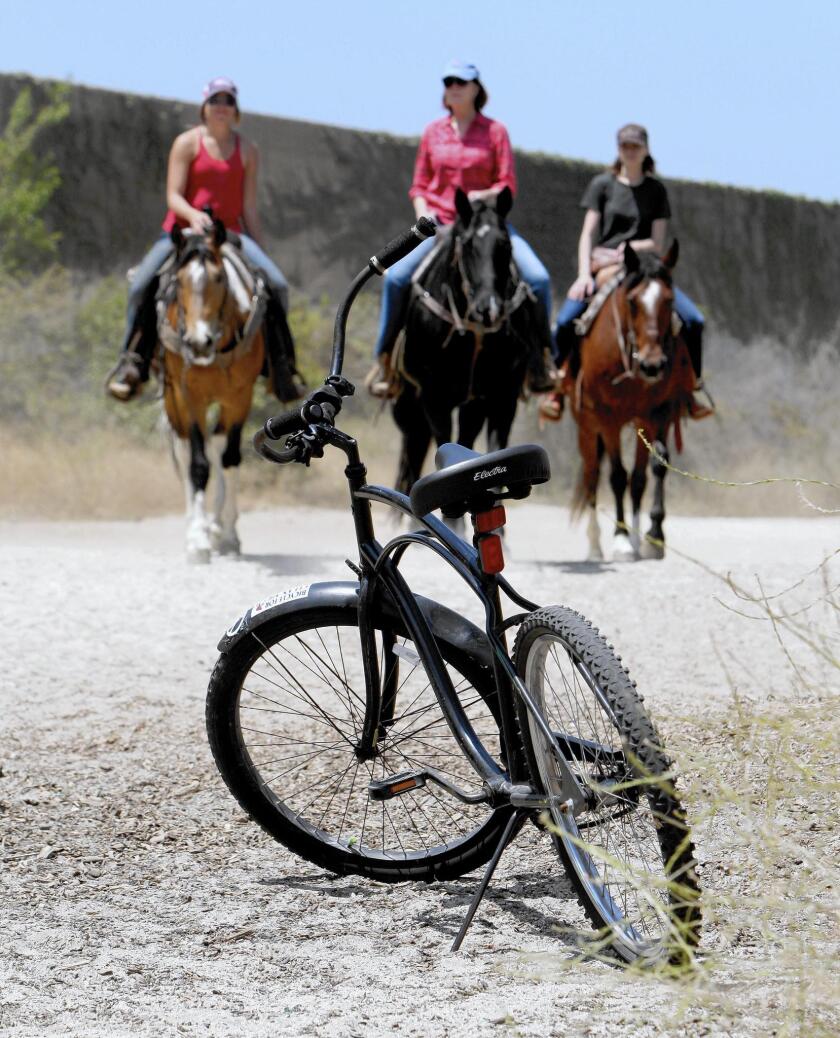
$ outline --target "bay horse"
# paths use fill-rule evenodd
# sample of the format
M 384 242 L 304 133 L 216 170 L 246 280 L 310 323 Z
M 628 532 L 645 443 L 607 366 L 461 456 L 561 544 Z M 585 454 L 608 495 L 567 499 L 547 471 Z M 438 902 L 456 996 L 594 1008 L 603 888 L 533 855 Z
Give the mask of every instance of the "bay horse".
M 209 562 L 212 550 L 225 554 L 239 554 L 237 486 L 238 468 L 241 461 L 241 434 L 251 406 L 255 382 L 263 370 L 266 353 L 263 320 L 266 303 L 265 290 L 230 246 L 222 250 L 228 236 L 224 225 L 217 219 L 206 234 L 185 234 L 177 227 L 171 232 L 175 250 L 167 291 L 159 298 L 157 330 L 163 357 L 163 403 L 185 485 L 187 510 L 187 556 L 191 561 Z M 204 497 L 212 467 L 216 492 L 209 515 Z M 218 413 L 208 440 L 208 410 L 217 404 Z
M 577 423 L 582 469 L 573 504 L 573 514 L 588 512 L 589 561 L 603 559 L 596 508 L 596 498 L 602 457 L 606 453 L 610 462 L 610 482 L 615 500 L 616 517 L 612 549 L 613 560 L 664 557 L 664 484 L 669 430 L 675 429 L 677 449 L 681 449 L 680 417 L 695 385 L 687 345 L 674 329 L 672 276 L 680 252 L 676 239 L 664 259 L 648 252 L 637 254 L 628 243 L 624 250 L 624 276 L 603 303 L 580 343 L 579 366 L 573 385 L 567 387 L 572 413 Z M 630 481 L 632 520 L 629 530 L 625 522 L 624 499 L 628 478 L 621 457 L 621 430 L 630 423 L 636 432 L 635 457 Z M 654 450 L 650 461 L 655 484 L 649 531 L 643 542 L 640 537 L 640 508 L 647 481 L 648 450 L 637 434 L 641 431 Z
M 452 414 L 458 408 L 458 444 L 471 448 L 486 422 L 488 452 L 507 446 L 519 395 L 536 349 L 542 350 L 535 297 L 512 263 L 512 246 L 505 222 L 514 198 L 507 187 L 492 201 L 470 201 L 460 188 L 455 192 L 456 221 L 440 235 L 442 241 L 421 266 L 411 288 L 403 345 L 395 351 L 394 366 L 402 384 L 392 412 L 403 437 L 396 487 L 407 493 L 419 477 L 432 437 L 438 445 L 452 440 Z

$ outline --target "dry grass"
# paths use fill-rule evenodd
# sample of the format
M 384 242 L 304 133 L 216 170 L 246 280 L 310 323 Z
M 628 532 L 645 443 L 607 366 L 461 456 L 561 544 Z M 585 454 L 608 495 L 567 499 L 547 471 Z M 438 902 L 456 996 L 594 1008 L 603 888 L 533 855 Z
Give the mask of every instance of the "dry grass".
M 141 404 L 119 405 L 107 400 L 101 387 L 121 339 L 126 287 L 116 276 L 85 284 L 68 271 L 54 269 L 23 284 L 0 283 L 0 419 L 9 457 L 0 460 L 5 489 L 0 514 L 33 517 L 130 517 L 180 509 L 181 497 L 156 429 L 160 408 Z M 730 480 L 752 479 L 756 474 L 816 478 L 835 469 L 840 447 L 840 426 L 834 419 L 837 352 L 833 343 L 795 355 L 773 342 L 738 343 L 712 331 L 708 337 L 707 380 L 717 400 L 720 417 L 685 427 L 685 454 L 671 459 L 682 467 Z M 685 514 L 803 514 L 797 494 L 767 487 L 747 496 L 734 496 L 722 488 L 668 479 L 667 508 Z M 320 462 L 308 473 L 256 474 L 245 469 L 245 504 L 287 503 L 305 491 L 309 503 L 342 504 L 345 490 L 329 467 Z M 565 503 L 570 497 L 579 466 L 574 426 L 567 416 L 559 425 L 539 429 L 534 403 L 520 409 L 512 442 L 542 441 L 552 457 L 554 481 L 541 495 Z M 361 388 L 341 418 L 356 434 L 375 479 L 391 482 L 396 466 L 396 431 L 387 412 L 374 424 L 377 408 Z M 313 386 L 323 377 L 329 357 L 333 311 L 329 300 L 314 303 L 297 296 L 290 317 L 304 374 Z M 358 300 L 351 324 L 346 372 L 359 386 L 369 365 L 377 317 L 377 300 L 372 292 Z M 257 392 L 252 429 L 279 405 Z M 601 503 L 610 502 L 606 478 L 602 479 Z
M 669 1012 L 656 1022 L 663 1034 L 757 1034 L 827 1038 L 840 1032 L 840 1003 L 836 973 L 840 944 L 840 843 L 837 832 L 837 806 L 840 789 L 840 732 L 836 723 L 840 682 L 840 612 L 835 551 L 811 572 L 770 596 L 757 576 L 754 589 L 737 585 L 728 575 L 718 574 L 722 589 L 735 593 L 734 623 L 766 623 L 775 641 L 778 658 L 778 685 L 759 687 L 749 659 L 720 658 L 731 699 L 724 710 L 699 703 L 690 714 L 668 718 L 668 746 L 679 764 L 681 793 L 691 821 L 703 891 L 703 929 L 701 946 L 690 968 L 677 971 L 666 965 L 654 971 L 627 967 L 617 986 L 631 979 L 636 998 L 641 987 L 667 985 Z

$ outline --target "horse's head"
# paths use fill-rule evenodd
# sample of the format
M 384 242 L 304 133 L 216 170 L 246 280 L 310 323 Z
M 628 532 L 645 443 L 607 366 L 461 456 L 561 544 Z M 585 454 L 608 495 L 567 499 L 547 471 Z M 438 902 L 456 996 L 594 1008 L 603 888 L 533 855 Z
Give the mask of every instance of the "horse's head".
M 671 272 L 676 264 L 679 252 L 679 243 L 675 240 L 664 260 L 650 252 L 636 253 L 629 244 L 625 245 L 624 254 L 626 277 L 622 286 L 626 301 L 628 337 L 633 357 L 642 377 L 653 382 L 663 376 L 669 362 L 674 295 Z
M 512 245 L 504 220 L 512 207 L 513 195 L 507 186 L 498 195 L 493 204 L 483 201 L 470 202 L 467 196 L 460 188 L 456 190 L 455 200 L 457 216 L 453 229 L 455 258 L 460 268 L 464 292 L 469 304 L 468 316 L 488 327 L 495 325 L 501 316 L 511 276 Z
M 217 346 L 225 330 L 225 313 L 228 296 L 228 284 L 220 249 L 226 238 L 225 226 L 217 219 L 212 230 L 204 234 L 184 235 L 176 225 L 171 236 L 176 248 L 175 278 L 179 336 L 192 364 L 206 366 L 214 362 Z

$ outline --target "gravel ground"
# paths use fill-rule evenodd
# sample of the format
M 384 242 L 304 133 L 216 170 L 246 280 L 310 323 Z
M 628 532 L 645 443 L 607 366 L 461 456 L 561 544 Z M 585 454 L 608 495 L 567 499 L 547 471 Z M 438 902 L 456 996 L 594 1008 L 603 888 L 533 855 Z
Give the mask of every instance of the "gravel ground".
M 183 554 L 183 522 L 175 517 L 132 523 L 0 523 L 2 749 L 0 787 L 2 918 L 6 950 L 0 963 L 0 1033 L 19 1035 L 539 1035 L 836 1033 L 835 1007 L 800 989 L 801 977 L 767 976 L 771 939 L 734 939 L 712 912 L 704 945 L 718 956 L 703 982 L 686 986 L 662 976 L 646 977 L 576 955 L 574 933 L 586 927 L 546 840 L 529 826 L 505 857 L 461 953 L 447 951 L 477 877 L 425 886 L 388 886 L 357 878 L 336 879 L 292 856 L 244 818 L 215 771 L 203 727 L 204 696 L 219 636 L 248 605 L 289 585 L 350 575 L 342 560 L 353 554 L 352 526 L 346 513 L 299 509 L 243 515 L 243 557 L 189 568 Z M 837 522 L 829 519 L 669 519 L 672 551 L 664 562 L 584 565 L 584 537 L 561 509 L 524 505 L 510 509 L 506 575 L 534 600 L 570 604 L 590 617 L 616 643 L 669 743 L 692 753 L 705 743 L 724 752 L 720 736 L 732 718 L 733 691 L 763 709 L 801 706 L 802 698 L 771 625 L 739 617 L 725 606 L 747 610 L 717 573 L 755 591 L 758 573 L 768 594 L 781 592 L 815 568 L 837 545 Z M 698 854 L 707 890 L 754 889 L 749 857 L 728 854 L 719 827 L 698 828 Z M 477 610 L 445 573 L 414 563 L 419 589 L 479 619 Z M 823 856 L 831 853 L 831 822 L 800 826 L 793 817 L 789 834 Z M 836 665 L 816 663 L 811 680 L 836 696 Z M 817 575 L 792 592 L 805 605 L 823 588 Z M 832 890 L 814 887 L 814 905 L 826 907 Z

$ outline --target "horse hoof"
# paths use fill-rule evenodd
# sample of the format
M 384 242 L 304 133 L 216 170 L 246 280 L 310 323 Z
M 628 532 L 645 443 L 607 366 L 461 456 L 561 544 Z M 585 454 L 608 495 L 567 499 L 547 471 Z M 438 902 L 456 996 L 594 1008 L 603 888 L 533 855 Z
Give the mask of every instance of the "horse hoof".
M 218 541 L 217 551 L 221 555 L 230 555 L 237 556 L 241 554 L 241 546 L 238 538 L 229 538 Z
M 209 548 L 192 548 L 187 550 L 187 559 L 190 564 L 205 565 L 210 563 L 211 557 L 211 553 Z
M 647 560 L 662 560 L 665 556 L 665 545 L 661 542 L 655 542 L 645 539 L 641 544 L 639 553 L 641 558 Z
M 603 551 L 600 549 L 590 550 L 585 561 L 588 563 L 595 563 L 602 562 L 604 559 Z
M 612 550 L 612 560 L 616 562 L 632 562 L 637 560 L 638 556 L 629 538 L 621 537 L 614 542 Z

